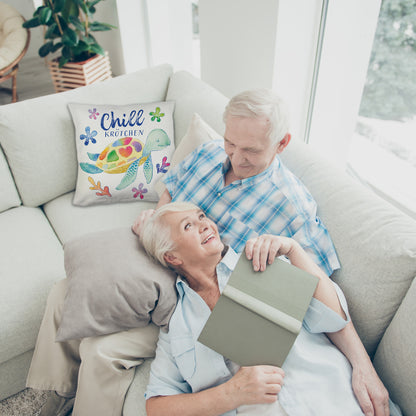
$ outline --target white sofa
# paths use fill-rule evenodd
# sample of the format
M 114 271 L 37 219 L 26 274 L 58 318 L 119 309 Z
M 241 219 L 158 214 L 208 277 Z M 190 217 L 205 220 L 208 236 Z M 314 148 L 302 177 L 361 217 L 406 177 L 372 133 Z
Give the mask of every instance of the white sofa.
M 175 140 L 178 145 L 195 111 L 219 133 L 223 132 L 222 112 L 228 100 L 216 90 L 185 72 L 173 73 L 170 65 L 162 65 L 75 90 L 0 107 L 0 400 L 23 389 L 47 295 L 54 282 L 65 277 L 62 244 L 76 237 L 95 231 L 131 225 L 139 211 L 155 205 L 146 201 L 86 207 L 73 206 L 72 200 L 76 182 L 77 166 L 73 124 L 67 106 L 67 102 L 115 104 L 143 103 L 167 99 L 175 101 Z M 416 414 L 416 361 L 413 354 L 416 348 L 416 222 L 383 201 L 304 145 L 293 140 L 282 156 L 283 161 L 307 186 L 317 201 L 320 215 L 332 236 L 342 267 L 332 277 L 345 291 L 353 320 L 376 368 L 394 400 L 408 416 Z M 145 415 L 143 395 L 151 359 L 136 369 L 135 379 L 125 399 L 124 415 Z

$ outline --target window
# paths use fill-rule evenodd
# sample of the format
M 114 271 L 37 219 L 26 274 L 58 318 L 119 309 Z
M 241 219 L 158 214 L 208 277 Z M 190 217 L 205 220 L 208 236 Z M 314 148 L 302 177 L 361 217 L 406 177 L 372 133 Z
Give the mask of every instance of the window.
M 414 0 L 383 0 L 381 7 L 366 80 L 354 134 L 351 141 L 348 162 L 348 171 L 369 185 L 378 193 L 416 218 L 416 80 L 414 76 L 416 65 L 416 4 Z

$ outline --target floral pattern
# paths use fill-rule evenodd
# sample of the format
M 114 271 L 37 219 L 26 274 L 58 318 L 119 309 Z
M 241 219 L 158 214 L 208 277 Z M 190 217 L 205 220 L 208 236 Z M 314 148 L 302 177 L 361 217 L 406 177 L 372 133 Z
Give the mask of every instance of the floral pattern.
M 144 198 L 144 194 L 148 192 L 148 189 L 146 188 L 144 188 L 144 184 L 142 183 L 140 183 L 137 188 L 133 187 L 132 190 L 133 194 L 134 193 L 133 197 L 136 198 L 137 198 L 139 195 L 141 200 L 142 199 Z
M 88 145 L 91 140 L 91 143 L 96 143 L 96 141 L 95 136 L 97 135 L 97 131 L 93 130 L 92 132 L 91 129 L 88 125 L 85 129 L 85 134 L 81 134 L 80 137 L 80 141 L 84 140 L 84 145 Z

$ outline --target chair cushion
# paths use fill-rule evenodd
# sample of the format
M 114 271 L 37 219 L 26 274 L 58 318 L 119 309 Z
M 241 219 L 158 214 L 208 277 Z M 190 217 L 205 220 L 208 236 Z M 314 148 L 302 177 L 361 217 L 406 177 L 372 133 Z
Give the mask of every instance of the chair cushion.
M 0 364 L 33 348 L 39 329 L 48 293 L 54 282 L 65 277 L 63 251 L 62 247 L 41 209 L 24 207 L 23 206 L 3 212 L 0 216 L 0 227 L 1 231 L 0 248 L 1 257 L 0 278 L 1 285 L 0 296 L 0 322 L 1 332 L 0 355 Z
M 164 101 L 172 68 L 167 64 L 158 67 L 139 71 L 66 92 L 1 106 L 0 111 L 0 141 L 7 158 L 23 203 L 28 206 L 38 206 L 75 189 L 77 170 L 77 161 L 74 137 L 75 131 L 67 105 L 67 102 L 107 104 L 119 105 L 140 102 Z
M 28 31 L 22 27 L 24 20 L 17 10 L 6 4 L 0 2 L 0 70 L 8 66 L 16 60 L 24 49 L 28 38 Z

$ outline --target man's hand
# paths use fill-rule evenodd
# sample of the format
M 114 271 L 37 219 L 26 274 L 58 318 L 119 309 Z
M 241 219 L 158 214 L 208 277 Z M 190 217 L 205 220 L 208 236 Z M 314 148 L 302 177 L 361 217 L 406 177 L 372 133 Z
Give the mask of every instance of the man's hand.
M 272 403 L 277 400 L 277 396 L 281 389 L 283 384 L 284 372 L 281 368 L 267 365 L 260 365 L 249 367 L 241 367 L 238 371 L 226 384 L 227 393 L 231 400 L 235 401 L 234 406 L 238 407 L 241 405 L 268 403 Z
M 296 241 L 290 238 L 266 234 L 261 236 L 248 240 L 246 244 L 245 251 L 247 258 L 252 261 L 254 271 L 264 271 L 267 264 L 272 264 L 275 258 L 282 255 L 289 255 L 291 251 L 297 243 Z
M 362 410 L 366 416 L 390 416 L 389 405 L 389 397 L 388 392 L 372 366 L 365 368 L 359 366 L 358 370 L 353 367 L 352 380 L 352 387 Z
M 140 232 L 143 225 L 147 220 L 149 218 L 154 214 L 155 210 L 153 209 L 147 209 L 149 210 L 142 211 L 135 221 L 132 227 L 133 232 L 138 236 L 140 236 Z

